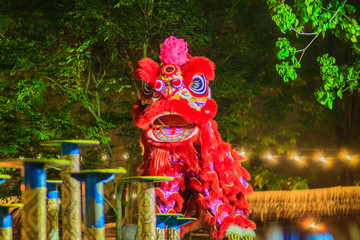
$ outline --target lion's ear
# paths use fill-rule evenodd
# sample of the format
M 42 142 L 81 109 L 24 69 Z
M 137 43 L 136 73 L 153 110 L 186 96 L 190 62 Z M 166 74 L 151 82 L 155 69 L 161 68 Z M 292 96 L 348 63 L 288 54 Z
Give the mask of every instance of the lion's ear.
M 145 81 L 150 84 L 153 82 L 155 82 L 158 78 L 160 71 L 160 67 L 158 63 L 153 60 L 149 58 L 142 58 L 138 63 L 138 67 L 135 69 L 134 74 L 135 78 L 141 80 Z
M 197 74 L 201 74 L 205 76 L 208 81 L 214 80 L 215 76 L 215 67 L 214 63 L 209 60 L 208 58 L 202 57 L 192 57 L 188 62 L 181 67 L 182 72 L 185 78 L 186 78 L 185 81 L 190 81 L 191 83 L 192 77 L 193 75 Z

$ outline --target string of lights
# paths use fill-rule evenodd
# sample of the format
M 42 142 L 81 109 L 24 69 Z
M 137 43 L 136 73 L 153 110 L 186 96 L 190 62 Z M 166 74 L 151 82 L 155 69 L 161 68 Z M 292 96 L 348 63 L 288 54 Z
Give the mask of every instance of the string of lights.
M 360 153 L 356 153 L 349 151 L 345 149 L 321 149 L 323 150 L 315 149 L 302 149 L 290 151 L 286 153 L 280 154 L 275 153 L 275 151 L 267 150 L 260 153 L 256 153 L 242 149 L 238 153 L 251 161 L 252 157 L 256 157 L 266 162 L 275 164 L 279 162 L 279 160 L 286 160 L 295 162 L 301 164 L 305 165 L 311 162 L 318 162 L 323 164 L 332 165 L 332 163 L 342 161 L 349 164 L 355 165 L 360 162 Z

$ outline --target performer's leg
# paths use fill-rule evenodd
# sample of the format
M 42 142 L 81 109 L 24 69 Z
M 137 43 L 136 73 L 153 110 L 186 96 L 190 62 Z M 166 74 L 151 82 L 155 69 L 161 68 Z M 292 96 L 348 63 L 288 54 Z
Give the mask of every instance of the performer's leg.
M 163 174 L 166 176 L 170 176 L 175 178 L 172 181 L 168 182 L 156 183 L 156 213 L 181 213 L 183 204 L 183 199 L 181 194 L 185 189 L 184 174 L 186 167 L 179 161 L 172 164 L 173 169 Z
M 200 207 L 205 210 L 206 221 L 212 226 L 211 231 L 212 237 L 218 239 L 222 239 L 226 236 L 230 239 L 243 240 L 241 239 L 252 240 L 255 234 L 252 228 L 255 228 L 255 224 L 246 218 L 246 215 L 241 208 L 246 202 L 242 195 L 239 193 L 234 201 L 229 201 L 227 197 L 223 193 L 222 189 L 218 190 L 213 190 L 208 182 L 202 181 L 200 177 L 193 176 L 190 180 L 190 187 L 196 192 L 194 195 Z

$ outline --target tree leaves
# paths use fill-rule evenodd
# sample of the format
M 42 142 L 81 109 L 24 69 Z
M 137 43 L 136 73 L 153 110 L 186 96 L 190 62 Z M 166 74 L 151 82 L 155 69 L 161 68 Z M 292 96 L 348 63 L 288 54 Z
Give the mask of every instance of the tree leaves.
M 299 177 L 288 177 L 284 174 L 279 174 L 275 172 L 267 165 L 263 165 L 254 169 L 253 173 L 252 171 L 253 179 L 250 181 L 255 191 L 263 191 L 288 190 L 292 190 L 309 189 L 306 179 Z
M 286 60 L 280 63 L 281 64 L 276 64 L 276 69 L 280 76 L 283 78 L 284 82 L 288 82 L 289 80 L 293 80 L 297 78 L 296 68 L 300 68 L 300 63 L 297 59 L 295 55 L 296 53 L 296 48 L 295 48 L 291 46 L 289 41 L 285 38 L 279 38 L 276 44 L 276 45 L 280 50 L 277 55 L 279 60 Z M 285 59 L 289 57 L 290 57 L 290 61 L 285 61 L 287 60 Z
M 309 0 L 303 1 L 297 0 L 291 5 L 286 4 L 282 1 L 268 0 L 267 3 L 274 22 L 278 25 L 281 31 L 290 30 L 294 31 L 297 37 L 312 35 L 316 35 L 304 49 L 298 50 L 291 48 L 289 41 L 285 38 L 278 38 L 277 46 L 280 50 L 277 57 L 284 62 L 276 64 L 276 69 L 285 82 L 296 79 L 297 75 L 295 69 L 301 67 L 300 63 L 305 52 L 314 42 L 314 41 L 320 33 L 325 39 L 325 33 L 332 33 L 342 41 L 353 43 L 350 46 L 355 58 L 348 63 L 340 66 L 335 65 L 335 57 L 328 57 L 328 53 L 323 53 L 323 56 L 316 58 L 320 64 L 320 72 L 323 82 L 323 86 L 317 89 L 315 92 L 316 99 L 323 105 L 327 106 L 329 109 L 333 109 L 333 101 L 337 98 L 342 98 L 345 90 L 352 94 L 354 90 L 359 91 L 358 85 L 359 65 L 359 60 L 360 46 L 357 39 L 360 35 L 360 27 L 358 21 L 350 15 L 356 13 L 356 8 L 352 5 L 347 4 L 346 1 L 335 1 Z M 306 33 L 301 30 L 308 27 L 312 32 Z M 294 56 L 297 52 L 301 53 L 300 59 Z M 302 19 L 297 23 L 291 19 Z M 311 22 L 311 27 L 306 23 Z

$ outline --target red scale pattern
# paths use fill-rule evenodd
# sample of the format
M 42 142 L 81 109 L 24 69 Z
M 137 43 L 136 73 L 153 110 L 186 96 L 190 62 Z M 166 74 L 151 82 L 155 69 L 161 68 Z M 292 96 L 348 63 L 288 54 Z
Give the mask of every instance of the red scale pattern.
M 160 147 L 145 138 L 142 138 L 142 143 L 144 147 L 144 162 L 141 167 L 143 175 L 148 175 L 171 176 L 175 177 L 173 181 L 158 184 L 156 189 L 157 203 L 157 212 L 166 213 L 186 213 L 188 217 L 201 217 L 201 211 L 205 211 L 205 218 L 208 223 L 214 226 L 212 229 L 212 236 L 219 239 L 223 238 L 226 228 L 235 224 L 244 228 L 255 228 L 255 224 L 246 218 L 248 215 L 248 205 L 243 195 L 251 194 L 252 190 L 250 184 L 245 188 L 240 179 L 241 176 L 248 180 L 250 177 L 248 173 L 240 164 L 244 161 L 243 157 L 231 149 L 229 144 L 225 143 L 221 140 L 216 128 L 216 123 L 211 121 L 212 130 L 206 125 L 202 128 L 200 128 L 201 134 L 193 140 L 179 146 L 175 144 L 168 144 L 167 147 Z M 160 205 L 174 206 L 165 211 L 161 211 Z M 245 216 L 234 214 L 237 209 L 243 212 Z M 178 186 L 179 191 L 173 191 L 174 186 Z M 168 197 L 165 196 L 165 192 L 170 193 Z M 196 215 L 191 216 L 190 213 L 196 213 Z M 191 161 L 183 161 L 186 159 L 191 159 Z M 216 209 L 215 215 L 213 209 Z M 153 163 L 157 163 L 155 167 Z

